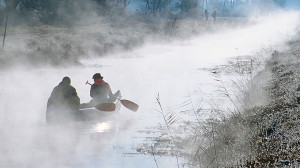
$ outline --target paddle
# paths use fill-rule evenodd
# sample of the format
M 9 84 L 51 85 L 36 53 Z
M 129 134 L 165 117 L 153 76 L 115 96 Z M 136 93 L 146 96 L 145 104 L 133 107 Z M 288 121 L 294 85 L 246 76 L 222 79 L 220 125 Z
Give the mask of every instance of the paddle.
M 83 109 L 95 107 L 97 110 L 101 111 L 110 112 L 115 111 L 116 105 L 113 103 L 102 103 L 95 105 L 97 106 L 92 106 L 87 103 L 82 104 L 80 105 L 80 109 Z
M 138 109 L 139 107 L 140 106 L 135 103 L 131 101 L 124 99 L 122 99 L 115 97 L 116 99 L 120 100 L 121 104 L 130 110 L 136 112 Z M 86 80 L 86 84 L 93 85 L 87 81 Z M 109 102 L 108 104 L 110 104 Z
M 101 103 L 97 105 L 96 104 L 95 108 L 101 111 L 110 112 L 115 111 L 116 107 L 117 106 L 113 103 Z
M 125 99 L 121 99 L 117 98 L 119 101 L 120 99 L 121 104 L 130 110 L 136 112 L 138 109 L 139 107 L 140 106 L 135 103 L 131 101 Z

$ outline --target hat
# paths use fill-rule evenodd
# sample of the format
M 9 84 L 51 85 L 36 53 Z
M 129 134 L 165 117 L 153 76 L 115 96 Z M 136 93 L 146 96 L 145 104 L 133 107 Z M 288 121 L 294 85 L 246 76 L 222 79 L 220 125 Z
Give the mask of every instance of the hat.
M 62 80 L 62 82 L 69 85 L 71 83 L 71 79 L 67 76 L 65 76 Z
M 97 74 L 94 74 L 92 78 L 95 79 L 100 79 L 101 78 L 102 79 L 103 78 L 100 73 L 95 73 Z

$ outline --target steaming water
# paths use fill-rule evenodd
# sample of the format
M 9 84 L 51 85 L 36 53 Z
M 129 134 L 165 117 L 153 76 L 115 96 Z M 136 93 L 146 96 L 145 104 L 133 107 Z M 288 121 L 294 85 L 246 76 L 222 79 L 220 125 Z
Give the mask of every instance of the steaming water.
M 149 143 L 145 137 L 154 137 L 155 133 L 138 133 L 137 130 L 146 130 L 151 127 L 163 124 L 161 114 L 156 111 L 157 107 L 156 98 L 159 92 L 159 97 L 165 111 L 173 110 L 180 111 L 190 107 L 185 106 L 180 108 L 180 104 L 189 98 L 197 89 L 204 95 L 214 96 L 216 83 L 209 73 L 198 69 L 226 62 L 226 58 L 242 55 L 254 54 L 264 47 L 281 47 L 284 41 L 291 39 L 295 35 L 298 19 L 298 13 L 293 12 L 260 18 L 255 25 L 239 29 L 226 29 L 214 34 L 202 35 L 191 40 L 173 42 L 168 44 L 147 44 L 143 47 L 130 52 L 115 54 L 109 57 L 89 60 L 82 60 L 84 67 L 57 69 L 17 69 L 10 71 L 1 71 L 0 76 L 0 112 L 0 167 L 117 167 L 156 167 L 153 156 L 137 154 L 136 149 L 141 143 Z M 110 83 L 113 91 L 121 90 L 124 99 L 129 99 L 140 105 L 140 110 L 136 113 L 122 107 L 119 116 L 102 122 L 92 122 L 82 125 L 51 128 L 46 129 L 45 118 L 46 102 L 52 90 L 61 80 L 65 76 L 69 76 L 72 80 L 72 85 L 76 88 L 82 103 L 89 101 L 89 86 L 85 84 L 86 80 L 91 80 L 91 76 L 96 72 L 101 72 L 105 80 Z M 169 157 L 156 156 L 159 167 L 177 167 L 176 159 Z

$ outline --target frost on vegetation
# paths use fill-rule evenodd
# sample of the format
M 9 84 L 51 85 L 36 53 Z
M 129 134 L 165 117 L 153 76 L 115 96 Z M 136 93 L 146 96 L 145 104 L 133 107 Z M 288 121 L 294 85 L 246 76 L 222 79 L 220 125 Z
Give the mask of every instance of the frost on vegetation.
M 165 119 L 165 124 L 160 126 L 162 135 L 153 140 L 155 150 L 159 151 L 160 145 L 165 144 L 164 151 L 169 151 L 169 156 L 173 156 L 185 158 L 185 163 L 178 163 L 178 167 L 207 167 L 256 167 L 260 168 L 271 167 L 300 167 L 300 161 L 300 75 L 299 60 L 300 52 L 298 45 L 290 45 L 292 46 L 289 50 L 281 52 L 273 50 L 264 65 L 257 59 L 250 58 L 248 62 L 239 58 L 234 61 L 230 61 L 228 65 L 210 69 L 209 70 L 215 77 L 220 84 L 220 90 L 229 100 L 234 106 L 227 115 L 221 110 L 216 107 L 212 107 L 211 112 L 216 115 L 213 118 L 203 121 L 198 120 L 204 111 L 201 107 L 191 110 L 196 111 L 195 116 L 196 120 L 185 120 L 181 117 L 176 121 L 176 125 L 170 124 Z M 229 90 L 226 82 L 220 77 L 222 73 L 227 75 L 238 74 L 244 74 L 232 81 L 234 90 Z M 161 109 L 162 114 L 165 118 L 168 113 Z M 180 113 L 173 113 L 172 115 L 180 116 Z M 167 139 L 164 144 L 161 140 L 162 138 Z M 241 94 L 235 94 L 231 91 L 237 91 Z M 173 130 L 181 130 L 181 132 L 176 132 Z M 238 85 L 239 81 L 242 85 Z
M 266 83 L 264 83 L 263 88 L 268 98 L 264 104 L 250 107 L 246 104 L 240 113 L 235 112 L 234 114 L 227 118 L 220 120 L 206 122 L 206 126 L 204 130 L 207 130 L 202 141 L 207 141 L 205 145 L 201 145 L 204 150 L 200 154 L 196 153 L 193 155 L 199 158 L 192 161 L 202 162 L 210 167 L 270 167 L 299 166 L 300 160 L 300 148 L 299 129 L 300 109 L 298 104 L 300 95 L 299 81 L 299 59 L 300 55 L 299 48 L 294 47 L 289 50 L 282 52 L 275 51 L 273 52 L 264 69 L 251 79 L 250 82 L 256 79 L 262 80 L 261 74 L 269 74 L 262 77 L 270 76 Z
M 240 57 L 229 60 L 229 64 L 208 69 L 215 78 L 219 86 L 219 94 L 229 100 L 235 106 L 229 118 L 224 110 L 218 108 L 216 104 L 212 103 L 211 109 L 202 108 L 203 98 L 196 98 L 194 102 L 192 97 L 181 106 L 192 106 L 193 108 L 188 112 L 178 111 L 167 111 L 163 109 L 158 98 L 159 110 L 157 110 L 162 116 L 165 124 L 161 124 L 159 128 L 161 135 L 152 139 L 153 144 L 149 145 L 145 144 L 141 148 L 148 153 L 155 155 L 159 155 L 160 151 L 173 157 L 180 157 L 185 158 L 186 163 L 177 163 L 180 165 L 189 165 L 189 167 L 211 167 L 231 165 L 234 164 L 241 159 L 248 158 L 253 154 L 252 148 L 253 144 L 247 141 L 255 135 L 255 132 L 250 130 L 251 123 L 244 118 L 243 111 L 258 104 L 253 102 L 247 106 L 242 106 L 245 102 L 249 101 L 249 89 L 259 88 L 262 86 L 257 83 L 248 84 L 250 80 L 258 71 L 263 66 L 258 58 L 248 57 Z M 234 91 L 241 94 L 232 94 L 233 90 L 229 90 L 227 84 L 220 76 L 225 75 L 231 75 L 236 77 L 236 82 L 230 81 L 234 88 L 238 88 Z M 185 115 L 188 113 L 194 117 L 186 119 Z M 213 117 L 205 121 L 203 118 L 208 115 Z M 251 95 L 253 97 L 257 96 L 258 92 L 252 92 Z M 198 91 L 194 94 L 200 94 Z

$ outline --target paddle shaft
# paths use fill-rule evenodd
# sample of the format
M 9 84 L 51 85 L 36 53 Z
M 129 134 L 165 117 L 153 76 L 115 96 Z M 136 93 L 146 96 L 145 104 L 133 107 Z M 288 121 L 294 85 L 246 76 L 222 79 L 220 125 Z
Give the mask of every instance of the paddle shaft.
M 86 84 L 93 85 L 87 81 L 86 81 L 85 85 Z

